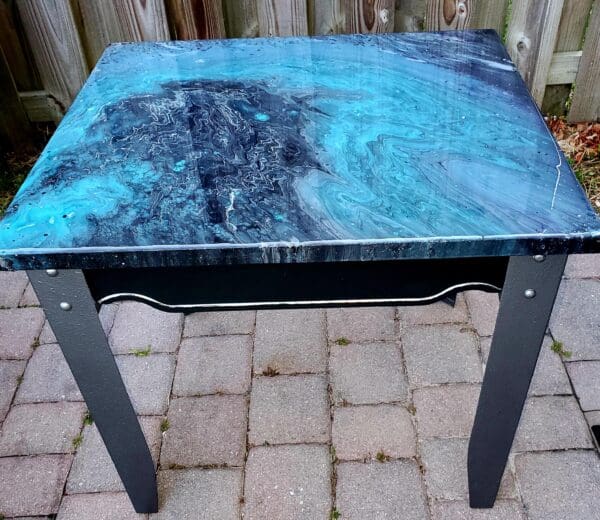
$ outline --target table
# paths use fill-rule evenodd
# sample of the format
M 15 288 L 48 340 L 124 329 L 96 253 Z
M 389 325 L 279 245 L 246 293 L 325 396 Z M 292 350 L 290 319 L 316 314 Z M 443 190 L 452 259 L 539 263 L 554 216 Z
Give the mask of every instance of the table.
M 501 293 L 501 303 L 469 447 L 468 464 L 471 507 L 492 508 L 568 254 L 600 251 L 600 224 L 494 31 L 458 32 L 123 44 L 112 45 L 106 51 L 0 222 L 0 269 L 26 270 L 136 511 L 151 512 L 158 510 L 154 464 L 97 316 L 99 304 L 130 298 L 167 311 L 326 306 L 424 304 L 473 288 Z

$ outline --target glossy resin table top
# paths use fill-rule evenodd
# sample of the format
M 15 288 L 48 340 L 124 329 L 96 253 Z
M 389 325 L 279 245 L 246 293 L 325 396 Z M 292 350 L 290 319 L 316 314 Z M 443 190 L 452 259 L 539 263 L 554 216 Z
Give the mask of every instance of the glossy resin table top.
M 125 44 L 112 45 L 105 53 L 0 223 L 0 264 L 2 268 L 162 266 L 248 262 L 295 262 L 578 252 L 600 250 L 600 224 L 495 33 L 491 31 Z

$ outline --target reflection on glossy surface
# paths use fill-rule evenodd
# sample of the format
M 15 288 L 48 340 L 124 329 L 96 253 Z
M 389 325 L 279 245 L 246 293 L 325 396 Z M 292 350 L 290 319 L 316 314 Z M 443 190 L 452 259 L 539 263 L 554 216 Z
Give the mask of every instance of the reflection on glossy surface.
M 600 225 L 493 31 L 419 34 L 124 44 L 109 47 L 0 224 L 0 254 L 6 267 L 31 266 L 30 253 L 17 257 L 18 250 L 35 249 L 41 262 L 52 263 L 52 255 L 60 250 L 86 248 L 86 256 L 72 256 L 69 266 L 104 265 L 94 251 L 148 250 L 142 261 L 134 254 L 122 256 L 128 265 L 165 263 L 164 255 L 152 260 L 151 250 L 173 250 L 172 263 L 181 248 L 202 249 L 224 250 L 234 243 L 245 248 L 234 261 L 306 261 L 327 258 L 330 241 L 348 244 L 346 259 L 362 259 L 366 253 L 355 245 L 373 243 L 370 257 L 527 254 L 533 241 L 558 236 L 557 252 L 597 248 Z M 273 257 L 274 252 L 291 244 L 301 252 Z M 308 243 L 318 242 L 319 253 L 312 254 Z

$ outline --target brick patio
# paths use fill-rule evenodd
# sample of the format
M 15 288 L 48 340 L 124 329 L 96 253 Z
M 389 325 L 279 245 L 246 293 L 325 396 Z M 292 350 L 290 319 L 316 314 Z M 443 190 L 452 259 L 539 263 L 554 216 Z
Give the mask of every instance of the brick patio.
M 498 304 L 498 296 L 475 292 L 460 296 L 454 309 L 440 302 L 427 307 L 241 312 L 182 315 L 160 313 L 148 307 L 130 302 L 104 307 L 100 316 L 157 464 L 161 510 L 150 519 L 253 520 L 327 520 L 338 517 L 343 520 L 427 519 L 438 520 L 591 520 L 600 518 L 600 462 L 586 422 L 600 425 L 600 255 L 571 257 L 495 509 L 471 513 L 467 501 L 466 455 L 467 445 Z M 0 518 L 55 518 L 59 520 L 147 519 L 133 512 L 95 426 L 85 419 L 86 407 L 23 273 L 0 273 Z M 562 358 L 551 350 L 552 339 L 561 341 L 572 356 Z

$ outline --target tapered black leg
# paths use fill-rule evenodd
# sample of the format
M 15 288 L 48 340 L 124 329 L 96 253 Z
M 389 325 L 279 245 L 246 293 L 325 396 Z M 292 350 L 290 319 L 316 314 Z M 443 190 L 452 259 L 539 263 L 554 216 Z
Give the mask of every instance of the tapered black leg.
M 552 256 L 514 257 L 510 259 L 500 302 L 500 306 L 468 450 L 468 469 L 470 505 L 475 508 L 492 508 L 494 503 L 519 421 L 558 289 L 566 260 L 566 254 Z
M 95 302 L 91 296 L 82 272 L 78 270 L 29 271 L 28 275 L 84 398 L 135 509 L 139 513 L 157 512 L 158 505 L 155 470 L 151 455 L 98 317 Z

